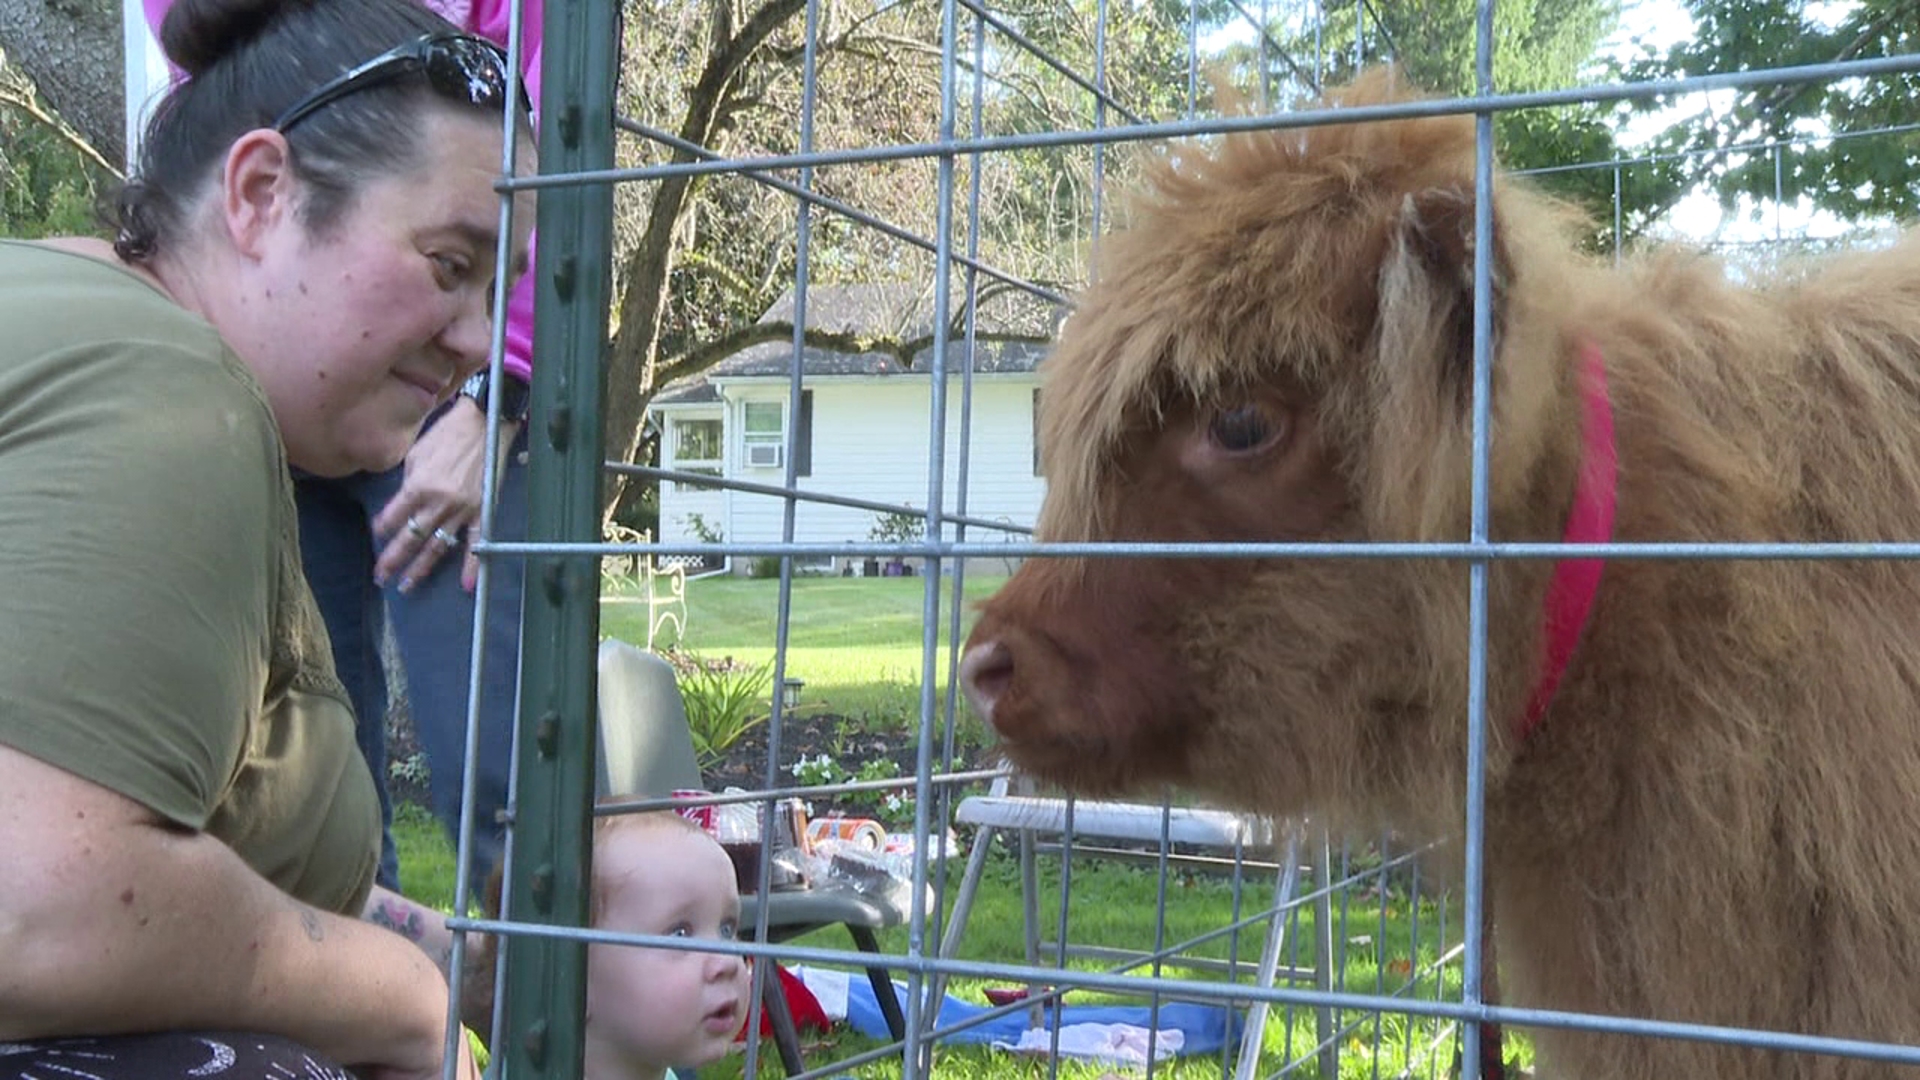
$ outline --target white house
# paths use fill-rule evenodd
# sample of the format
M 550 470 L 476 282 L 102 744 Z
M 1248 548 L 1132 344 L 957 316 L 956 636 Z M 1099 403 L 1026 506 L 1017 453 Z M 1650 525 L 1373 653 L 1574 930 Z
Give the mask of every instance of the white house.
M 910 370 L 889 355 L 804 349 L 799 407 L 790 400 L 792 342 L 774 342 L 751 347 L 697 376 L 666 387 L 651 403 L 648 416 L 661 432 L 661 467 L 780 487 L 790 457 L 796 465 L 795 489 L 924 509 L 928 493 L 931 417 L 931 346 L 915 354 Z M 971 394 L 962 376 L 968 365 L 968 343 L 959 337 L 949 343 L 944 498 L 946 512 L 1031 529 L 1044 491 L 1035 450 L 1034 415 L 1042 346 L 1030 341 L 976 341 L 971 349 Z M 784 501 L 775 496 L 662 482 L 659 534 L 663 542 L 773 543 L 781 539 Z M 917 337 L 928 334 L 923 289 L 901 285 L 813 286 L 807 292 L 808 324 L 817 330 Z M 794 540 L 805 543 L 869 542 L 880 516 L 873 510 L 804 502 L 797 504 Z M 814 568 L 831 572 L 871 570 L 865 559 L 813 560 Z M 967 530 L 970 543 L 1022 537 L 976 526 Z M 765 320 L 792 320 L 791 293 L 763 316 Z M 968 475 L 964 492 L 959 483 L 963 451 Z

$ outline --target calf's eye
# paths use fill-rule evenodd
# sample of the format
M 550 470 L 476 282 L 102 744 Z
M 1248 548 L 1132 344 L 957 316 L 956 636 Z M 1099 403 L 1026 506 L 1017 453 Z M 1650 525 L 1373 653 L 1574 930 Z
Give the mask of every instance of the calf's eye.
M 1217 413 L 1210 421 L 1208 435 L 1220 448 L 1229 452 L 1244 453 L 1261 449 L 1282 436 L 1285 430 L 1285 419 L 1272 415 L 1265 409 L 1256 405 L 1249 405 Z

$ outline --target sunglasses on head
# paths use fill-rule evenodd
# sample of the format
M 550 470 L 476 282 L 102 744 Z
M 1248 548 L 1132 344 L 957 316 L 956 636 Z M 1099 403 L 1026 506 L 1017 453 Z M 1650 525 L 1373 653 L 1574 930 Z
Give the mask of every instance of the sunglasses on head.
M 279 115 L 272 128 L 283 133 L 317 110 L 350 94 L 417 72 L 422 73 L 433 91 L 443 97 L 478 107 L 502 110 L 507 99 L 507 59 L 502 49 L 488 41 L 461 33 L 429 33 L 402 44 L 359 64 L 315 89 Z M 521 110 L 531 116 L 530 102 L 522 84 L 518 100 Z

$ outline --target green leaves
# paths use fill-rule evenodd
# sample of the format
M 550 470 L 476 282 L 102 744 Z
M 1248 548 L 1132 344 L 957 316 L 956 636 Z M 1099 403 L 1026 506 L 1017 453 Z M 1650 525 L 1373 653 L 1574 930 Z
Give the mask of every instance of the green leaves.
M 697 755 L 702 768 L 710 766 L 751 729 L 769 720 L 772 664 L 742 665 L 731 658 L 709 661 L 694 653 L 677 651 L 667 654 L 676 671 Z
M 1769 204 L 1777 195 L 1788 204 L 1803 197 L 1816 207 L 1846 219 L 1910 216 L 1920 211 L 1920 193 L 1912 182 L 1920 162 L 1920 134 L 1908 131 L 1861 134 L 1910 124 L 1920 77 L 1909 74 L 1756 88 L 1729 95 L 1710 109 L 1691 110 L 1656 140 L 1662 148 L 1694 154 L 1684 169 L 1684 186 L 1707 185 L 1729 210 L 1747 200 Z M 1686 4 L 1699 30 L 1695 36 L 1627 68 L 1628 78 L 1651 79 L 1875 58 L 1920 51 L 1920 5 L 1911 0 L 1867 0 L 1846 6 L 1795 0 L 1691 0 Z M 1752 145 L 1831 134 L 1858 136 L 1756 151 Z M 1636 108 L 1646 112 L 1667 103 L 1643 103 Z
M 103 193 L 111 191 L 118 178 L 92 155 L 92 150 L 42 106 L 31 84 L 0 55 L 0 234 L 15 238 L 94 234 L 97 230 L 94 208 Z

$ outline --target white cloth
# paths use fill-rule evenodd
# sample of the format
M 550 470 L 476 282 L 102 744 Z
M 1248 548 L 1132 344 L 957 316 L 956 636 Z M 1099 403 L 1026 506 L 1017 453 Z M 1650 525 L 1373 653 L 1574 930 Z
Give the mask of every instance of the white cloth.
M 1178 1029 L 1159 1029 L 1157 1035 L 1145 1027 L 1123 1024 L 1080 1023 L 1063 1026 L 1059 1031 L 1058 1051 L 1060 1055 L 1118 1064 L 1147 1065 L 1150 1040 L 1155 1061 L 1174 1057 L 1184 1045 L 1185 1033 Z M 1018 1043 L 994 1042 L 992 1047 L 1018 1053 L 1047 1054 L 1053 1046 L 1051 1030 L 1044 1028 L 1030 1028 L 1021 1035 Z
M 851 975 L 847 972 L 796 965 L 789 969 L 815 997 L 827 1018 L 834 1022 L 846 1021 L 848 1014 L 849 987 Z

